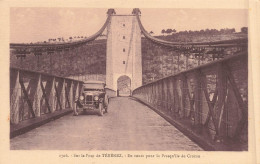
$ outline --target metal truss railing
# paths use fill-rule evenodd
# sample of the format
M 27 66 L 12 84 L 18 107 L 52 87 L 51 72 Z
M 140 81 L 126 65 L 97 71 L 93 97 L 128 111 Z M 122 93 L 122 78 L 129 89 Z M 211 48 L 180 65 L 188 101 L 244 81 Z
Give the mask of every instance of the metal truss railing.
M 203 65 L 176 74 L 144 85 L 138 88 L 133 91 L 133 96 L 151 105 L 156 108 L 164 114 L 188 126 L 191 130 L 198 127 L 200 129 L 198 133 L 203 129 L 209 134 L 208 138 L 217 141 L 233 141 L 226 144 L 230 144 L 234 141 L 243 142 L 247 143 L 248 131 L 248 69 L 247 50 L 231 56 Z
M 17 124 L 21 121 L 34 118 L 39 117 L 46 114 L 61 110 L 68 109 L 72 110 L 74 106 L 75 97 L 79 95 L 82 89 L 83 83 L 82 81 L 75 80 L 67 78 L 60 77 L 38 72 L 25 70 L 17 68 L 10 68 L 10 120 L 11 124 Z

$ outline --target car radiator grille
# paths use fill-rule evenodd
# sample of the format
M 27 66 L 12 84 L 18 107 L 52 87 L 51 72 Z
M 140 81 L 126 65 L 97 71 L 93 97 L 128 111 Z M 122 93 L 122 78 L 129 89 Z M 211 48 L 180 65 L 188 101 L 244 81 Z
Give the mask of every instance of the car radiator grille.
M 84 100 L 86 100 L 86 104 L 92 104 L 92 95 L 86 95 L 86 99 Z

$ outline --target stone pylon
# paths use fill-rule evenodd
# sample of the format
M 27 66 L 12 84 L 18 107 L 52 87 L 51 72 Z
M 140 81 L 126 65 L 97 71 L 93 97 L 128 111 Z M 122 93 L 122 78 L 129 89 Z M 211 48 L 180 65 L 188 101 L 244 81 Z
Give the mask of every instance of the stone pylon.
M 131 81 L 131 91 L 138 87 L 142 85 L 142 68 L 141 45 L 141 31 L 139 26 L 138 21 L 135 15 L 117 15 L 113 14 L 109 23 L 107 27 L 108 32 L 107 33 L 107 44 L 106 59 L 107 57 L 106 64 L 106 83 L 108 88 L 112 89 L 117 90 L 117 82 L 118 78 L 124 75 L 128 76 Z

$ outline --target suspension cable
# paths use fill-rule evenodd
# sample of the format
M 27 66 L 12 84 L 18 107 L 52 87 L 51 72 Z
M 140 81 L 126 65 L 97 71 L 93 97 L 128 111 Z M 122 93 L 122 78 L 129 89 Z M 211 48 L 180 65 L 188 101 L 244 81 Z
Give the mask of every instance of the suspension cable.
M 167 41 L 151 36 L 145 29 L 142 24 L 139 16 L 140 10 L 138 8 L 134 8 L 136 9 L 133 9 L 133 13 L 136 17 L 139 24 L 139 26 L 142 32 L 146 38 L 154 42 L 165 46 L 171 47 L 192 45 L 217 45 L 230 44 L 234 45 L 235 44 L 239 44 L 243 43 L 247 44 L 248 40 L 247 38 L 240 39 L 226 40 L 222 41 L 208 42 L 193 42 L 187 43 L 173 42 Z
M 39 43 L 35 44 L 21 43 L 10 43 L 10 49 L 25 48 L 39 47 L 43 48 L 50 47 L 58 47 L 63 46 L 61 47 L 74 46 L 81 45 L 94 40 L 101 35 L 107 26 L 111 19 L 111 15 L 114 13 L 108 12 L 108 15 L 106 20 L 104 24 L 99 31 L 92 35 L 84 39 L 76 41 L 65 43 Z
M 129 57 L 132 46 L 133 35 L 134 31 L 133 33 L 134 29 L 134 19 L 132 19 L 132 26 L 130 39 L 129 44 L 129 46 L 127 58 L 125 69 L 125 73 L 126 73 L 126 69 L 127 71 Z M 133 57 L 132 55 L 132 59 L 133 61 Z

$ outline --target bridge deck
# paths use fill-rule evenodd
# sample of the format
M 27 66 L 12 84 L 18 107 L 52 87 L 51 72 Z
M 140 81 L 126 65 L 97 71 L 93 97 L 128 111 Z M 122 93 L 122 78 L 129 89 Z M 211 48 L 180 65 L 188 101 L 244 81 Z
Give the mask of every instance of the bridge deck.
M 183 134 L 157 114 L 146 106 L 126 97 L 118 97 L 110 100 L 109 112 L 102 117 L 95 115 L 80 115 L 76 117 L 72 116 L 72 114 L 65 116 L 55 121 L 50 122 L 25 134 L 16 137 L 10 140 L 10 149 L 37 149 L 42 150 L 46 149 L 59 150 L 194 150 L 202 150 L 200 147 L 189 139 Z

